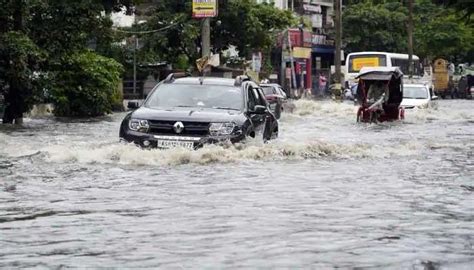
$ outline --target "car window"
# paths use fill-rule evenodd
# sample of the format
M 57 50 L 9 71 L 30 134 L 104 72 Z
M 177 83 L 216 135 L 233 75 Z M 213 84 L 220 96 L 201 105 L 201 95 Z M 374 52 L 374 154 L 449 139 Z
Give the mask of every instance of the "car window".
M 425 99 L 429 98 L 428 94 L 428 90 L 424 87 L 421 87 L 405 86 L 403 90 L 403 98 L 418 99 Z
M 279 87 L 278 89 L 281 95 L 285 98 L 287 97 L 285 91 L 281 88 Z
M 248 86 L 248 92 L 247 90 L 248 96 L 248 106 L 249 110 L 254 110 L 255 107 L 258 103 L 258 94 L 257 94 L 255 89 L 250 86 Z
M 274 94 L 274 88 L 271 86 L 262 86 L 263 93 L 266 95 L 270 95 Z
M 240 88 L 232 86 L 214 85 L 179 84 L 162 84 L 153 92 L 149 99 L 147 99 L 145 106 L 150 107 L 198 107 L 222 109 L 230 109 L 241 110 L 243 103 L 242 94 Z
M 256 90 L 257 100 L 257 104 L 260 105 L 265 106 L 267 105 L 265 97 L 261 88 L 254 88 L 255 92 Z

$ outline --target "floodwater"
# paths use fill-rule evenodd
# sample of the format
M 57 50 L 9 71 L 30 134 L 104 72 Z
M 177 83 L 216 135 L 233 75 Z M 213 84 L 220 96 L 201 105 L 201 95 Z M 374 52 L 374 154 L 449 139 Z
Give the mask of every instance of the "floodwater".
M 307 268 L 472 269 L 474 262 L 474 102 L 463 100 L 439 100 L 437 108 L 407 112 L 405 121 L 375 125 L 355 123 L 355 107 L 349 103 L 339 104 L 328 102 L 298 101 L 296 112 L 283 115 L 279 140 L 264 145 L 256 141 L 243 145 L 221 147 L 211 146 L 196 151 L 180 150 L 142 150 L 133 146 L 118 144 L 118 128 L 124 113 L 98 119 L 73 121 L 53 118 L 27 118 L 24 127 L 0 127 L 0 268 L 59 268 L 63 267 L 162 268 Z

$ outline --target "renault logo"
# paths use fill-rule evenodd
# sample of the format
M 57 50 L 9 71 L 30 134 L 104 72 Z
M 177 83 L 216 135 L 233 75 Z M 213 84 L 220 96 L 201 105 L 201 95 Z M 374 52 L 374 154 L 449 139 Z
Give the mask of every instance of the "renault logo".
M 180 134 L 184 129 L 184 124 L 181 122 L 176 122 L 173 126 L 173 131 L 174 129 L 175 133 Z

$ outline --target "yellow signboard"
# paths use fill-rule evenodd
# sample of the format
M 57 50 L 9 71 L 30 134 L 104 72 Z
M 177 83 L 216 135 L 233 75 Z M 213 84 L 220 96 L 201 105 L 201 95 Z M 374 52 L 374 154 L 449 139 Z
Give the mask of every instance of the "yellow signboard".
M 298 47 L 294 47 L 293 50 L 293 57 L 296 58 L 309 58 L 311 57 L 311 53 L 312 49 L 310 48 Z
M 213 17 L 217 16 L 217 0 L 193 0 L 192 5 L 192 14 L 193 18 L 202 18 Z
M 379 58 L 377 57 L 366 57 L 362 58 L 357 58 L 352 61 L 352 70 L 356 71 L 360 71 L 362 68 L 363 67 L 375 67 L 379 66 Z

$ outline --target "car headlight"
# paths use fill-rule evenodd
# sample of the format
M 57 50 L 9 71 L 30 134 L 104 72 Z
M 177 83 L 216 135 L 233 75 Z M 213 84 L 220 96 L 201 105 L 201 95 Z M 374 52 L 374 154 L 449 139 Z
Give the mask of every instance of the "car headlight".
M 149 128 L 149 124 L 147 120 L 135 119 L 130 119 L 129 122 L 129 126 L 130 130 L 143 132 L 147 132 Z
M 211 123 L 209 130 L 211 136 L 215 136 L 230 135 L 234 130 L 236 126 L 235 123 Z

